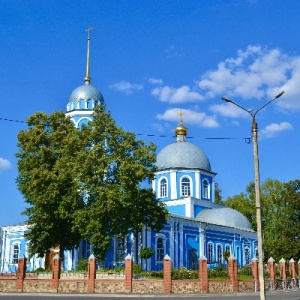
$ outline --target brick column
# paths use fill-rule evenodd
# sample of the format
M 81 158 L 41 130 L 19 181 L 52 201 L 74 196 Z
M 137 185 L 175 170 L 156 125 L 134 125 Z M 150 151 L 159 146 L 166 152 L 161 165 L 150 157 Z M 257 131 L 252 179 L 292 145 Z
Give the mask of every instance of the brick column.
M 259 274 L 258 261 L 258 257 L 257 259 L 256 257 L 251 260 L 252 272 L 252 277 L 254 281 L 255 285 L 255 292 L 257 292 L 259 284 Z
M 280 273 L 281 279 L 282 279 L 284 283 L 284 287 L 286 287 L 286 262 L 283 257 L 279 262 L 280 266 Z
M 298 276 L 300 279 L 300 259 L 298 262 Z
M 201 289 L 201 293 L 207 293 L 209 292 L 208 277 L 207 263 L 207 259 L 205 256 L 201 256 L 199 260 L 198 259 L 199 273 L 199 277 Z
M 128 254 L 125 258 L 125 276 L 124 287 L 126 292 L 131 293 L 132 291 L 132 286 L 133 268 L 133 263 L 132 258 L 130 254 Z
M 26 270 L 26 264 L 27 258 L 26 260 L 25 256 L 23 256 L 19 258 L 18 262 L 17 279 L 16 286 L 17 292 L 22 292 L 23 290 L 23 284 L 25 276 Z
M 88 261 L 88 271 L 87 288 L 87 293 L 94 293 L 95 288 L 96 270 L 96 260 L 94 255 L 92 254 L 91 254 Z
M 275 261 L 271 256 L 268 260 L 268 265 L 269 277 L 271 284 L 271 289 L 273 290 L 275 286 L 276 278 L 276 270 Z
M 171 270 L 171 266 L 172 262 L 171 258 L 167 255 L 166 254 L 164 258 L 163 273 L 163 278 L 164 292 L 167 293 L 171 293 L 172 291 L 172 285 Z
M 238 292 L 238 287 L 237 270 L 237 259 L 235 257 L 231 256 L 228 259 L 228 268 L 229 276 L 232 286 L 232 292 Z
M 289 267 L 290 275 L 293 281 L 293 284 L 295 287 L 296 283 L 296 273 L 295 262 L 293 258 L 289 261 Z
M 61 268 L 61 260 L 59 256 L 59 254 L 56 254 L 53 259 L 52 276 L 52 281 L 51 286 L 52 290 L 58 292 L 59 283 Z

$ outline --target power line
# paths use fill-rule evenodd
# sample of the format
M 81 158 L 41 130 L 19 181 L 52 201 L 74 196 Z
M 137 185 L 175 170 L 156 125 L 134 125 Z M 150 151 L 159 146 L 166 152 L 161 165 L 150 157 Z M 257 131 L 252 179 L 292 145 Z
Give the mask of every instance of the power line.
M 205 137 L 201 139 L 214 140 L 243 140 L 248 144 L 252 143 L 251 142 L 251 137 L 246 137 L 248 138 L 243 137 L 239 138 L 225 137 Z M 139 136 L 156 137 L 163 138 L 167 138 L 171 137 L 172 138 L 176 138 L 176 136 L 172 135 L 173 136 L 165 135 L 146 134 L 141 133 L 137 133 L 134 135 Z M 26 123 L 25 121 L 9 119 L 7 118 L 1 118 L 0 116 L 0 121 L 5 121 L 19 123 Z M 200 137 L 186 136 L 187 139 L 191 139 L 198 138 Z

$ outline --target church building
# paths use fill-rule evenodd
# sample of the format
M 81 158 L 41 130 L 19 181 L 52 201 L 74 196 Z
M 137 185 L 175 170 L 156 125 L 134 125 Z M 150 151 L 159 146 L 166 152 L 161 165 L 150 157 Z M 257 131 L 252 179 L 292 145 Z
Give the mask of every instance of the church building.
M 227 252 L 237 258 L 238 266 L 241 267 L 250 264 L 252 258 L 257 257 L 257 234 L 252 228 L 247 218 L 237 211 L 214 202 L 214 184 L 217 173 L 213 171 L 207 155 L 197 146 L 186 141 L 187 129 L 183 124 L 181 111 L 180 123 L 175 130 L 176 140 L 162 149 L 157 156 L 157 171 L 152 183 L 152 187 L 157 199 L 165 204 L 170 214 L 167 223 L 160 232 L 154 232 L 145 227 L 140 233 L 129 233 L 127 238 L 111 237 L 111 245 L 104 262 L 99 262 L 99 266 L 113 268 L 123 264 L 126 255 L 131 253 L 134 263 L 142 265 L 143 270 L 160 270 L 163 266 L 163 258 L 167 253 L 171 258 L 173 268 L 184 267 L 188 269 L 196 269 L 198 265 L 198 258 L 206 256 L 210 268 L 226 263 L 223 253 Z M 16 272 L 18 260 L 22 255 L 28 258 L 27 269 L 48 268 L 49 264 L 49 258 L 39 258 L 35 255 L 29 258 L 27 243 L 23 233 L 29 228 L 25 223 L 0 227 L 0 273 Z M 101 92 L 90 84 L 90 28 L 88 28 L 88 37 L 86 75 L 84 79 L 84 84 L 76 88 L 72 93 L 67 104 L 66 115 L 70 117 L 75 126 L 80 129 L 81 125 L 87 123 L 92 119 L 93 107 L 105 103 Z M 83 239 L 78 248 L 65 252 L 64 270 L 75 270 L 78 260 L 89 257 L 92 252 L 92 247 Z M 145 247 L 152 248 L 155 252 L 149 260 L 142 260 L 139 255 L 140 250 Z M 52 249 L 52 253 L 57 253 L 59 249 Z

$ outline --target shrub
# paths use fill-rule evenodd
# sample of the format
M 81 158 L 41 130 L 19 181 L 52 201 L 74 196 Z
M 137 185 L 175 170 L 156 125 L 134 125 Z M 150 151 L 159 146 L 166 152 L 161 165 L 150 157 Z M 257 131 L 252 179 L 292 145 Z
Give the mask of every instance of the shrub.
M 81 259 L 77 262 L 76 269 L 78 271 L 83 271 L 87 272 L 88 270 L 88 259 Z

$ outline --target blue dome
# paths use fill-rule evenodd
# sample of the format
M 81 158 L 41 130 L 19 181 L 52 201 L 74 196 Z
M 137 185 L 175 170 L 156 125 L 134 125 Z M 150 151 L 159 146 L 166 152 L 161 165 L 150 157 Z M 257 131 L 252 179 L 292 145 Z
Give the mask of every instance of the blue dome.
M 202 211 L 197 215 L 196 220 L 199 221 L 206 223 L 229 227 L 240 229 L 243 229 L 249 231 L 253 231 L 253 230 L 247 218 L 241 213 L 233 209 L 227 207 L 219 208 L 206 209 Z
M 87 84 L 85 84 L 76 88 L 72 93 L 69 99 L 69 102 L 72 102 L 80 100 L 92 100 L 96 102 L 101 102 L 102 105 L 104 102 L 103 96 L 99 90 L 91 85 Z
M 188 142 L 180 142 L 176 142 L 171 144 L 167 146 L 161 150 L 157 157 L 156 167 L 160 170 L 176 168 L 199 169 L 211 172 L 211 166 L 208 158 L 204 152 L 200 148 L 195 145 Z

